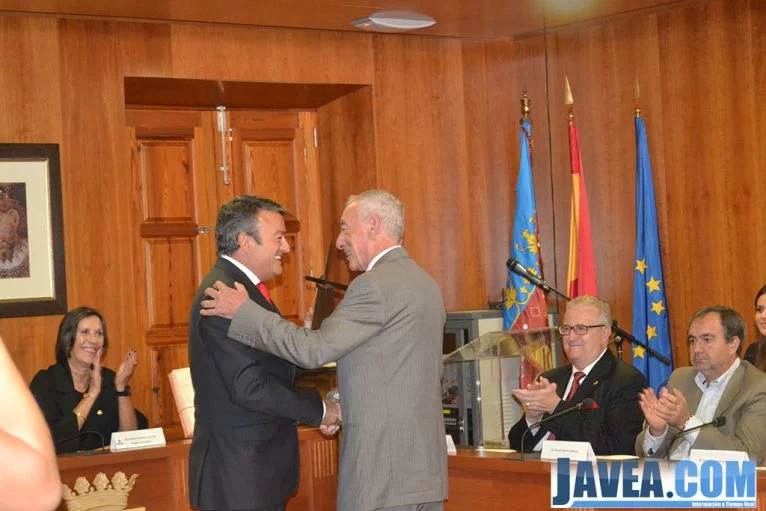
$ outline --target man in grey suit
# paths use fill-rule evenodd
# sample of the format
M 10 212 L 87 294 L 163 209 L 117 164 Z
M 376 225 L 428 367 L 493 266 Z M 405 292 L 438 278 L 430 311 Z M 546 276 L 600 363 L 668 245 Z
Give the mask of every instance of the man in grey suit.
M 661 389 L 659 399 L 649 387 L 640 396 L 640 404 L 646 420 L 644 429 L 636 439 L 636 451 L 639 456 L 665 457 L 670 453 L 671 460 L 688 458 L 690 448 L 744 451 L 753 459 L 760 462 L 766 453 L 766 375 L 748 362 L 739 360 L 745 333 L 745 323 L 737 312 L 727 307 L 712 306 L 700 309 L 693 315 L 688 328 L 688 336 L 690 356 L 693 366 L 676 369 L 671 375 L 667 389 Z M 725 423 L 717 427 L 710 426 L 685 433 L 678 433 L 710 422 L 719 417 L 725 417 Z
M 233 339 L 304 367 L 314 368 L 336 360 L 344 429 L 341 444 L 338 509 L 342 511 L 368 511 L 381 509 L 401 511 L 440 511 L 447 494 L 447 468 L 445 434 L 441 409 L 440 379 L 442 370 L 442 345 L 445 310 L 440 290 L 434 280 L 416 264 L 401 245 L 404 228 L 404 207 L 397 198 L 385 191 L 371 190 L 349 198 L 341 219 L 341 230 L 335 245 L 345 253 L 351 270 L 364 272 L 352 281 L 343 300 L 318 330 L 300 328 L 252 302 L 238 285 L 233 289 L 220 282 L 205 292 L 212 298 L 202 304 L 202 314 L 234 317 L 228 332 Z

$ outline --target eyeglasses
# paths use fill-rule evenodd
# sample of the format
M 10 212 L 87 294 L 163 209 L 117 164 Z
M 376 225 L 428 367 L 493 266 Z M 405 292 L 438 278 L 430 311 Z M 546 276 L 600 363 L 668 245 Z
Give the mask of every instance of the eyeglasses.
M 585 335 L 590 328 L 604 327 L 604 324 L 588 325 L 576 324 L 578 325 L 562 325 L 558 327 L 558 332 L 563 336 L 569 335 L 573 330 L 576 335 Z

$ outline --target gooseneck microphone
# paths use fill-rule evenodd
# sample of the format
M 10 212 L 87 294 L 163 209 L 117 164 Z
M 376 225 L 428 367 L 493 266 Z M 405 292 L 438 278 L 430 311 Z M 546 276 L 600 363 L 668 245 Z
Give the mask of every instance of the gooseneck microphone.
M 103 436 L 100 432 L 92 430 L 87 430 L 85 431 L 81 431 L 78 433 L 58 440 L 54 442 L 54 446 L 59 446 L 59 445 L 82 437 L 91 435 L 96 436 L 100 439 L 100 445 L 101 443 L 100 451 L 93 450 L 89 451 L 81 451 L 84 452 L 95 453 L 100 452 L 105 450 L 105 441 Z
M 550 292 L 551 288 L 550 284 L 535 275 L 520 262 L 516 258 L 511 258 L 506 261 L 506 266 L 513 272 L 532 283 L 532 284 L 541 288 L 546 292 Z
M 666 458 L 670 460 L 671 451 L 673 444 L 677 438 L 686 434 L 693 431 L 708 427 L 712 427 L 717 428 L 725 425 L 727 420 L 725 416 L 719 416 L 711 421 L 694 427 L 682 430 L 675 434 L 672 438 L 668 446 L 666 454 Z
M 531 430 L 551 421 L 571 413 L 589 409 L 593 407 L 594 402 L 592 398 L 585 398 L 579 403 L 562 411 L 548 416 L 533 424 L 527 428 L 522 436 L 520 452 L 520 460 L 524 461 L 524 444 L 527 434 L 529 434 Z

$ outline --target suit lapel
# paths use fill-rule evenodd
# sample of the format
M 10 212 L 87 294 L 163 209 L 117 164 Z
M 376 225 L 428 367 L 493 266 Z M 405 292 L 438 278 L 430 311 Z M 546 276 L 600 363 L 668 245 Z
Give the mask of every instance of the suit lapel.
M 602 380 L 613 371 L 616 360 L 608 349 L 583 380 L 579 388 L 570 401 L 577 403 L 583 399 L 592 395 L 599 386 Z
M 248 276 L 235 265 L 226 259 L 220 257 L 216 260 L 215 267 L 217 268 L 235 281 L 244 285 L 250 298 L 263 308 L 281 315 L 275 304 L 269 303 Z
M 720 417 L 732 404 L 735 400 L 735 397 L 741 392 L 744 383 L 745 371 L 744 365 L 741 361 L 739 366 L 732 375 L 730 380 L 720 400 L 715 412 L 714 417 Z M 696 411 L 696 405 L 694 409 Z
M 564 392 L 570 378 L 572 374 L 572 368 L 571 363 L 569 366 L 560 368 L 563 369 L 552 375 L 550 381 L 556 384 L 556 391 L 558 396 L 563 400 L 564 398 Z

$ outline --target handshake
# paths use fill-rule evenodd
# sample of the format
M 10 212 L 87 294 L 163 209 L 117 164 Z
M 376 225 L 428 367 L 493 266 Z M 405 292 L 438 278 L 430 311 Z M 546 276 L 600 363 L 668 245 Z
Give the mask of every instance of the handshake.
M 332 391 L 327 394 L 327 399 L 324 400 L 325 412 L 322 422 L 319 428 L 324 435 L 331 436 L 338 432 L 342 424 L 342 414 L 340 402 L 340 397 L 337 391 Z

